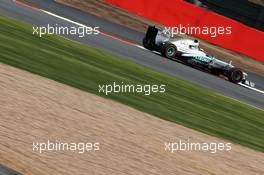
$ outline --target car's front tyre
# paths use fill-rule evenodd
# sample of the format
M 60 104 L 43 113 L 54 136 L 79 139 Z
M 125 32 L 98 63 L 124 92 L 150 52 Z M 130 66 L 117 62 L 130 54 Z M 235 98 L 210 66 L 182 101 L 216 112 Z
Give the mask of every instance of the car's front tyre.
M 243 72 L 238 68 L 232 68 L 228 71 L 228 75 L 227 76 L 229 81 L 234 83 L 238 83 L 242 81 L 243 79 Z

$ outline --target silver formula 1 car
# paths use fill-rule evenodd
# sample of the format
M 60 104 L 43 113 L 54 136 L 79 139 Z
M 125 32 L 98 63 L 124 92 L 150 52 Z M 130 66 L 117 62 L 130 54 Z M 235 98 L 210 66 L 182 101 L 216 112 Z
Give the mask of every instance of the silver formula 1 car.
M 205 53 L 199 46 L 199 41 L 195 39 L 179 39 L 171 38 L 169 30 L 163 30 L 159 29 L 154 26 L 149 26 L 145 36 L 143 40 L 143 45 L 146 49 L 155 51 L 159 52 L 163 56 L 170 59 L 176 59 L 181 61 L 185 63 L 190 66 L 202 69 L 215 75 L 219 76 L 221 75 L 227 77 L 228 80 L 233 83 L 240 83 L 245 84 L 251 87 L 255 87 L 255 84 L 247 80 L 247 74 L 240 69 L 234 66 L 230 63 L 225 62 L 218 59 Z

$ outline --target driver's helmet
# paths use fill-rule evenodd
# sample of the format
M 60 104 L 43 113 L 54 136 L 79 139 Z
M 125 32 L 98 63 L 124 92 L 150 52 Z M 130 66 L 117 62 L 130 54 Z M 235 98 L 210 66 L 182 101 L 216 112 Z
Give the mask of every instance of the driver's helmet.
M 189 45 L 189 48 L 192 49 L 198 49 L 198 46 L 196 45 Z
M 163 29 L 162 32 L 163 35 L 167 37 L 170 37 L 171 34 L 169 30 L 165 29 Z

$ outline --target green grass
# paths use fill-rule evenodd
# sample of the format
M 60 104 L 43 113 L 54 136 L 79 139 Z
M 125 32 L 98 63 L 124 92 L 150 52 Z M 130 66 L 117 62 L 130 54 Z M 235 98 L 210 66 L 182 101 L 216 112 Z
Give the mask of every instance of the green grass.
M 215 136 L 223 138 L 264 152 L 264 112 L 252 107 L 219 95 L 213 92 L 191 83 L 155 71 L 133 63 L 114 55 L 63 38 L 58 36 L 46 36 L 42 38 L 32 35 L 32 27 L 4 17 L 0 17 L 0 62 L 11 65 L 80 89 L 92 93 L 117 101 L 166 120 L 172 121 L 193 129 Z M 122 93 L 106 96 L 98 92 L 98 85 L 122 81 L 128 84 L 166 84 L 166 93 L 147 96 L 140 94 L 127 94 Z

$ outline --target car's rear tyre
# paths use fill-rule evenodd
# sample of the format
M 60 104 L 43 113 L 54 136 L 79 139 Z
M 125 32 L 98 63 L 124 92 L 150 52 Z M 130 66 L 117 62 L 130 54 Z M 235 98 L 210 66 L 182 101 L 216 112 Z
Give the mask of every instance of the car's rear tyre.
M 175 58 L 175 57 L 177 53 L 177 49 L 175 45 L 171 43 L 166 43 L 162 46 L 161 53 L 164 57 L 165 57 L 170 59 Z
M 236 68 L 231 68 L 228 72 L 228 76 L 227 76 L 229 81 L 234 83 L 238 83 L 242 81 L 243 79 L 243 73 L 240 69 Z

